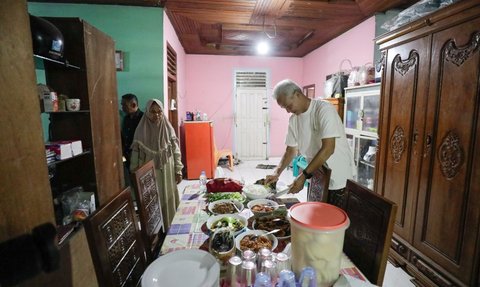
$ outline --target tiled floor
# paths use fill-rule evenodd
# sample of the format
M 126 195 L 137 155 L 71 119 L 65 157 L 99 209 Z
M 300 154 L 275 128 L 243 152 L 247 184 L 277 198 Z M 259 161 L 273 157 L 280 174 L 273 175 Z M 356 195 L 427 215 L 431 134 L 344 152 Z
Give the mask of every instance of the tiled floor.
M 239 180 L 243 180 L 247 184 L 253 183 L 257 180 L 263 178 L 267 175 L 272 173 L 274 169 L 260 169 L 256 168 L 258 164 L 272 165 L 276 165 L 280 162 L 280 158 L 270 158 L 269 160 L 255 161 L 248 161 L 242 162 L 235 166 L 233 172 L 226 168 L 222 168 L 225 177 L 228 177 Z M 411 287 L 415 286 L 409 281 L 411 277 L 399 268 L 396 268 L 388 262 L 383 286 L 388 287 Z M 292 169 L 284 170 L 279 180 L 288 184 L 292 183 L 294 179 Z M 183 180 L 178 186 L 179 192 L 181 193 L 187 185 L 197 182 L 197 180 Z M 304 188 L 297 196 L 300 201 L 306 201 L 306 188 Z M 295 195 L 285 195 L 281 197 L 291 197 Z

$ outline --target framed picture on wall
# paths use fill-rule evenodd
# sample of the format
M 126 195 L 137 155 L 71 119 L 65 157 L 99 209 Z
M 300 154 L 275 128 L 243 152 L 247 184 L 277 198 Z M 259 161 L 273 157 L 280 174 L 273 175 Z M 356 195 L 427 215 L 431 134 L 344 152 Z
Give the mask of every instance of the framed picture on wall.
M 115 60 L 116 70 L 119 71 L 123 71 L 124 69 L 124 52 L 119 50 L 116 50 L 115 53 Z

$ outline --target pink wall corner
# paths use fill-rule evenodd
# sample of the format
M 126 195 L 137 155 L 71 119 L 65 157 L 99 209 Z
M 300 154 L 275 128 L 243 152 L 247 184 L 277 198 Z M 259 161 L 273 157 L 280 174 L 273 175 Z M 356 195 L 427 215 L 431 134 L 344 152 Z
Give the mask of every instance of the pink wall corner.
M 301 84 L 303 73 L 303 59 L 297 58 L 239 56 L 186 55 L 186 81 L 187 85 L 185 94 L 186 110 L 194 112 L 198 110 L 208 115 L 210 119 L 214 121 L 215 131 L 215 137 L 217 148 L 228 148 L 234 150 L 234 129 L 233 125 L 234 109 L 234 74 L 236 70 L 260 70 L 269 72 L 269 79 L 267 89 L 270 102 L 270 151 L 269 156 L 279 156 L 283 155 L 285 136 L 287 131 L 289 115 L 276 104 L 271 98 L 271 91 L 274 85 L 281 80 L 289 78 Z
M 315 93 L 316 97 L 323 97 L 324 93 L 324 83 L 327 75 L 335 73 L 339 70 L 339 66 L 343 59 L 349 59 L 353 66 L 360 66 L 373 61 L 374 51 L 375 25 L 375 17 L 373 16 L 368 19 L 305 56 L 303 59 L 304 63 L 303 66 L 304 74 L 302 83 L 305 85 L 315 84 Z M 346 62 L 343 67 L 350 68 Z
M 170 101 L 171 100 L 167 99 L 168 95 L 168 87 L 167 64 L 167 58 L 166 54 L 167 48 L 167 41 L 175 51 L 177 55 L 177 108 L 178 112 L 179 126 L 185 116 L 185 106 L 186 100 L 185 95 L 186 95 L 185 66 L 186 68 L 185 61 L 186 55 L 183 47 L 180 42 L 172 25 L 165 11 L 163 17 L 164 21 L 163 29 L 164 31 L 163 35 L 164 39 L 164 53 L 163 57 L 164 69 L 164 96 L 163 96 L 165 108 L 170 108 Z

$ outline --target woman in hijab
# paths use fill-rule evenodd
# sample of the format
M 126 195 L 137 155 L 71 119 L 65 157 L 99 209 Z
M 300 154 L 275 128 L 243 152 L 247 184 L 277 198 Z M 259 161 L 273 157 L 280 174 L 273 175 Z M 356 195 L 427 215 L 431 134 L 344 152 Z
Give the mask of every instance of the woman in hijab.
M 145 113 L 138 125 L 135 132 L 132 147 L 130 170 L 134 171 L 149 161 L 153 159 L 155 164 L 157 185 L 158 194 L 161 204 L 164 226 L 166 230 L 170 227 L 173 218 L 179 203 L 179 197 L 177 188 L 177 184 L 182 180 L 182 171 L 183 165 L 181 161 L 181 154 L 178 140 L 173 128 L 165 116 L 162 103 L 156 99 L 152 99 L 147 102 Z

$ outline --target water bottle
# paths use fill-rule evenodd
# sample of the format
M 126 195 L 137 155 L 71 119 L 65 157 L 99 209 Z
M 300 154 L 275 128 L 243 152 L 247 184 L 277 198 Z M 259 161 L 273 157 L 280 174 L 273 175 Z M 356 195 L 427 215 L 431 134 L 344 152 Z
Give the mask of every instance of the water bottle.
M 257 273 L 256 276 L 255 280 L 254 287 L 272 287 L 272 285 L 270 275 L 266 274 L 267 273 L 259 272 L 261 273 Z
M 300 277 L 300 282 L 299 280 L 300 286 L 301 287 L 315 287 L 317 286 L 316 279 L 316 274 L 315 269 L 314 269 L 311 267 L 304 267 L 302 271 Z
M 295 275 L 292 271 L 288 270 L 282 270 L 280 273 L 278 285 L 276 286 L 281 287 L 296 287 L 295 276 Z
M 201 192 L 205 192 L 206 191 L 206 187 L 207 179 L 205 171 L 202 170 L 202 171 L 199 178 L 200 190 Z

